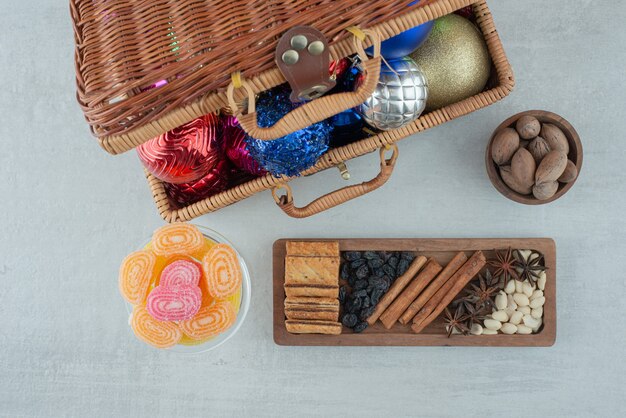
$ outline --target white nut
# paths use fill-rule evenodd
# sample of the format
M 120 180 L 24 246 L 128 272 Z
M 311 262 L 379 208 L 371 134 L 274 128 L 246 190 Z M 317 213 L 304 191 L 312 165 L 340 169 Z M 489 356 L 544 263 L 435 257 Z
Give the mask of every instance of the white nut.
M 517 280 L 515 280 L 515 292 L 520 293 L 524 292 L 523 291 L 523 283 L 521 281 Z
M 508 321 L 509 319 L 509 317 L 507 313 L 503 310 L 498 310 L 500 311 L 497 311 L 492 314 L 492 318 L 503 323 Z
M 530 308 L 534 309 L 537 308 L 542 307 L 545 303 L 545 297 L 538 297 L 540 298 L 533 299 L 530 303 Z
M 506 323 L 502 325 L 501 330 L 504 334 L 510 334 L 508 335 L 515 334 L 517 330 L 517 326 L 513 324 L 509 323 Z
M 485 319 L 484 322 L 485 327 L 488 329 L 496 331 L 500 329 L 502 327 L 502 323 L 500 321 L 493 319 Z
M 502 292 L 501 290 L 495 298 L 495 304 L 497 309 L 499 310 L 503 310 L 507 308 L 508 302 L 506 293 Z
M 496 330 L 487 329 L 483 329 L 482 335 L 494 335 L 498 334 L 498 331 Z
M 532 329 L 527 326 L 521 324 L 517 326 L 517 333 L 520 334 L 530 334 L 532 333 Z
M 539 277 L 537 284 L 539 289 L 543 291 L 545 288 L 547 278 L 546 273 L 547 272 L 544 271 L 540 272 Z
M 522 257 L 524 260 L 528 260 L 529 255 L 530 257 L 531 251 L 532 250 L 519 250 L 518 252 Z
M 518 306 L 515 302 L 512 295 L 507 295 L 507 309 L 511 309 L 515 310 L 519 307 Z
M 525 315 L 521 312 L 517 311 L 510 316 L 509 322 L 515 325 L 516 325 L 520 324 L 524 316 Z
M 530 298 L 531 302 L 534 299 L 541 297 L 545 296 L 544 295 L 543 291 L 539 289 L 536 289 L 529 298 Z
M 517 311 L 523 313 L 524 315 L 532 313 L 531 312 L 531 308 L 528 306 L 520 306 L 522 307 L 518 307 Z
M 516 293 L 512 296 L 516 304 L 521 307 L 526 306 L 528 306 L 530 302 L 528 296 L 522 293 Z
M 524 325 L 525 325 L 531 328 L 531 329 L 539 326 L 539 320 L 534 318 L 530 315 L 524 315 L 523 319 Z
M 480 324 L 474 323 L 471 328 L 469 332 L 473 335 L 479 335 L 483 334 L 483 328 Z
M 523 281 L 522 290 L 523 294 L 530 298 L 534 290 L 533 286 L 527 281 L 525 281 L 524 283 Z
M 541 319 L 543 315 L 543 307 L 539 307 L 531 310 L 531 315 L 532 317 L 537 319 Z
M 515 281 L 513 280 L 509 280 L 505 286 L 504 290 L 506 294 L 513 294 L 515 291 Z
M 543 322 L 542 319 L 539 319 L 538 321 L 538 325 L 536 327 L 532 328 L 533 333 L 536 333 L 539 329 L 541 326 Z

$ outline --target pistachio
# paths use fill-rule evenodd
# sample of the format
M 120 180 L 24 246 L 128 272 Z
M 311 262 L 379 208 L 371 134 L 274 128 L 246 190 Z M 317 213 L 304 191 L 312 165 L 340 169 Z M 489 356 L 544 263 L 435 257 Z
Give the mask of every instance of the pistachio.
M 522 116 L 516 123 L 516 129 L 522 139 L 530 139 L 534 138 L 539 135 L 541 129 L 541 125 L 539 121 L 535 117 L 531 116 Z
M 517 150 L 520 146 L 520 139 L 518 134 L 513 128 L 505 128 L 496 134 L 493 140 L 491 148 L 491 153 L 493 161 L 498 165 L 503 165 L 509 162 Z
M 528 150 L 531 154 L 535 161 L 538 165 L 541 161 L 551 150 L 546 140 L 539 136 L 531 141 L 528 146 Z
M 511 163 L 511 172 L 517 181 L 522 187 L 527 188 L 532 187 L 535 182 L 535 174 L 537 167 L 536 163 L 531 153 L 527 150 L 521 147 L 513 156 Z
M 536 170 L 535 177 L 536 184 L 539 184 L 557 181 L 558 179 L 563 173 L 567 165 L 567 154 L 558 150 L 552 150 L 543 158 Z
M 570 160 L 568 160 L 567 163 L 566 167 L 563 173 L 558 179 L 559 182 L 564 183 L 569 183 L 573 181 L 577 178 L 578 174 L 578 170 L 575 164 Z
M 541 200 L 546 200 L 550 198 L 555 195 L 558 190 L 558 182 L 552 181 L 553 182 L 542 183 L 536 184 L 532 189 L 533 195 L 536 199 Z
M 570 149 L 568 140 L 563 131 L 556 126 L 552 124 L 543 124 L 541 131 L 541 136 L 547 141 L 549 146 L 551 150 L 556 150 L 561 151 L 567 155 Z
M 511 166 L 501 166 L 499 172 L 500 170 L 500 175 L 505 184 L 512 190 L 518 193 L 523 195 L 527 195 L 532 193 L 532 187 L 528 186 L 528 187 L 518 182 L 518 181 L 514 176 L 511 169 Z

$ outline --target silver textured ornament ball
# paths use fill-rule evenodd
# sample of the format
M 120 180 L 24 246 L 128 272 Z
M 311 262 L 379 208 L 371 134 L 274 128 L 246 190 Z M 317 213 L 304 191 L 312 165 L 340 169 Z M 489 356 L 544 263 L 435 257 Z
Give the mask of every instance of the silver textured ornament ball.
M 379 81 L 375 91 L 358 109 L 366 123 L 379 130 L 388 130 L 400 128 L 417 119 L 425 109 L 428 95 L 427 81 L 423 73 L 414 61 L 408 57 L 401 58 L 387 61 L 389 65 L 382 63 Z

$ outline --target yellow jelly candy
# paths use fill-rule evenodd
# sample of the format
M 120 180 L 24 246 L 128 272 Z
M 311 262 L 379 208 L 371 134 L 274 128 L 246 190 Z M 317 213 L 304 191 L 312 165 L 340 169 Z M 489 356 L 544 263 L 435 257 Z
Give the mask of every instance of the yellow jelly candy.
M 207 284 L 209 294 L 215 298 L 219 299 L 223 299 L 233 295 L 238 291 L 242 283 L 242 273 L 237 255 L 234 249 L 225 244 L 219 244 L 212 247 L 203 258 L 203 270 Z
M 155 319 L 150 315 L 145 307 L 141 306 L 136 306 L 133 310 L 131 321 L 131 326 L 136 336 L 145 342 L 157 348 L 168 348 L 177 344 L 182 339 L 182 332 L 176 323 L 168 322 L 162 322 Z
M 153 252 L 144 250 L 131 253 L 125 258 L 120 267 L 119 280 L 119 288 L 122 295 L 129 303 L 137 305 L 145 301 L 154 273 L 156 262 L 156 257 Z
M 152 240 L 152 248 L 156 255 L 167 257 L 177 255 L 190 255 L 202 251 L 205 245 L 205 239 L 201 232 L 193 225 L 185 223 L 174 223 L 160 228 L 154 232 Z
M 236 314 L 230 302 L 218 302 L 210 307 L 201 309 L 195 317 L 189 320 L 178 322 L 182 332 L 191 339 L 196 340 L 204 339 L 218 335 L 225 331 L 232 326 L 236 319 Z

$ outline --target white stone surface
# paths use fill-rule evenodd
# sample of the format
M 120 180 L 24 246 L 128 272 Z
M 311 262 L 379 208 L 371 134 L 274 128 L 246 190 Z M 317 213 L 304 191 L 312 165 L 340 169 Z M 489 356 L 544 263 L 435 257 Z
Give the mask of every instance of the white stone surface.
M 278 211 L 268 191 L 198 221 L 229 236 L 246 258 L 254 275 L 250 316 L 236 337 L 216 351 L 192 357 L 153 350 L 136 340 L 126 325 L 127 315 L 116 286 L 117 269 L 122 258 L 161 224 L 134 152 L 114 158 L 103 152 L 91 137 L 74 97 L 73 35 L 66 0 L 3 0 L 0 15 L 0 74 L 2 82 L 0 97 L 0 195 L 3 199 L 0 232 L 0 416 L 256 416 L 547 416 L 625 416 L 626 336 L 622 303 L 626 294 L 625 269 L 626 142 L 624 138 L 626 43 L 626 10 L 616 1 L 547 2 L 538 0 L 489 2 L 517 78 L 517 88 L 506 101 L 399 143 L 401 153 L 395 175 L 382 190 L 311 219 L 293 221 Z M 300 348 L 275 346 L 272 337 L 271 245 L 279 237 L 554 237 L 558 251 L 558 337 L 553 348 Z M 585 162 L 579 181 L 567 196 L 549 206 L 525 207 L 506 200 L 491 186 L 484 169 L 484 146 L 493 129 L 509 115 L 532 107 L 561 113 L 577 127 L 585 147 Z M 298 204 L 345 184 L 335 170 L 293 183 Z M 376 157 L 372 155 L 348 163 L 355 182 L 371 177 L 376 172 Z M 517 399 L 515 408 L 507 409 L 505 399 Z

